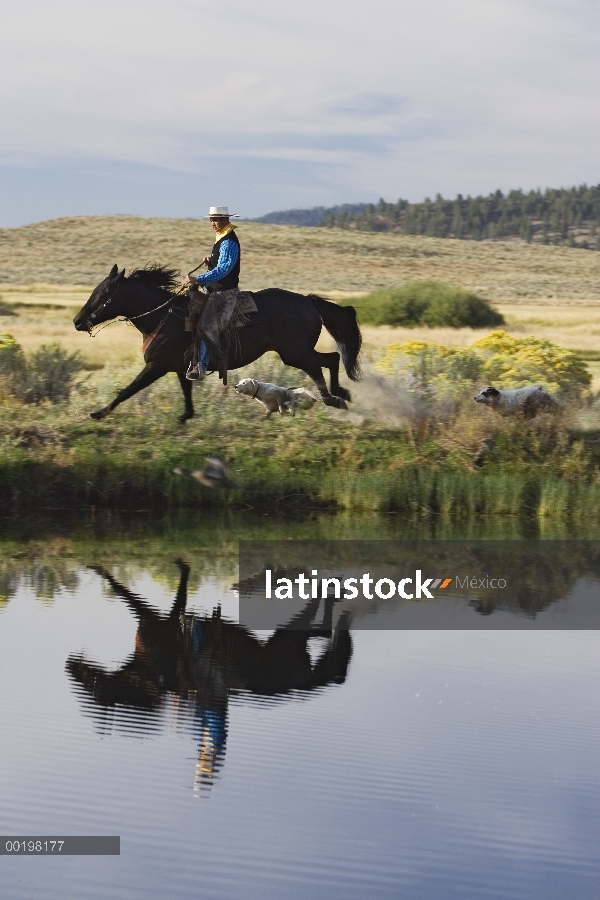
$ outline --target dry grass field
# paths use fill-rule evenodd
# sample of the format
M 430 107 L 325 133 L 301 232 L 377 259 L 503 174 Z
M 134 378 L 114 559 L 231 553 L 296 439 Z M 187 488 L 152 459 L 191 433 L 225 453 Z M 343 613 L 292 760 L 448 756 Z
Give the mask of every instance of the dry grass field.
M 251 290 L 271 285 L 293 290 L 348 294 L 397 285 L 416 278 L 434 278 L 457 282 L 498 303 L 525 302 L 593 305 L 600 302 L 600 254 L 591 251 L 526 244 L 522 242 L 474 242 L 388 234 L 241 223 L 238 230 L 243 243 L 243 285 Z M 99 281 L 116 261 L 120 267 L 132 268 L 153 260 L 187 271 L 197 264 L 213 241 L 209 222 L 196 220 L 152 219 L 120 216 L 64 218 L 13 229 L 0 229 L 0 284 L 30 285 L 36 283 L 93 285 Z
M 548 338 L 585 355 L 600 388 L 600 367 L 593 358 L 600 355 L 600 253 L 559 247 L 531 245 L 522 242 L 460 241 L 398 235 L 241 223 L 238 230 L 243 244 L 242 286 L 252 289 L 277 286 L 306 293 L 313 291 L 334 298 L 367 292 L 376 287 L 393 287 L 417 278 L 434 278 L 468 287 L 494 303 L 506 317 L 510 333 Z M 155 260 L 185 271 L 194 267 L 213 242 L 209 222 L 193 220 L 153 219 L 120 216 L 64 218 L 13 229 L 0 229 L 0 332 L 9 331 L 28 350 L 55 339 L 71 349 L 80 349 L 91 365 L 118 364 L 141 359 L 139 335 L 122 323 L 109 326 L 92 340 L 75 332 L 70 321 L 95 284 L 105 276 L 114 262 L 129 269 Z M 375 356 L 389 344 L 409 337 L 454 345 L 470 344 L 476 336 L 470 329 L 402 329 L 364 328 L 366 358 Z

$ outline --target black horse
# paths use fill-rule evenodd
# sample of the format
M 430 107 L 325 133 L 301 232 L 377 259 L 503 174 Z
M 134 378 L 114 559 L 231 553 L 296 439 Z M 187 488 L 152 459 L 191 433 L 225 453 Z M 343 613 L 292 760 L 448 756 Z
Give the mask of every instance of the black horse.
M 351 394 L 338 381 L 340 354 L 348 377 L 355 382 L 361 376 L 357 358 L 362 344 L 354 307 L 342 307 L 315 295 L 306 296 L 278 289 L 258 291 L 254 296 L 258 312 L 251 314 L 249 322 L 238 329 L 230 350 L 229 369 L 236 369 L 248 365 L 269 351 L 277 352 L 285 364 L 303 370 L 315 382 L 326 405 L 344 409 Z M 184 358 L 193 337 L 184 327 L 188 298 L 177 293 L 177 271 L 160 266 L 152 266 L 132 271 L 128 277 L 115 265 L 108 276 L 95 288 L 89 299 L 73 319 L 76 330 L 90 333 L 95 326 L 119 317 L 130 320 L 144 336 L 145 368 L 108 406 L 91 414 L 93 419 L 102 419 L 118 405 L 169 372 L 177 372 L 185 400 L 185 413 L 179 418 L 182 423 L 193 416 L 192 385 L 185 377 L 186 365 Z M 321 353 L 314 350 L 323 324 L 335 340 L 340 352 Z M 323 367 L 330 369 L 331 392 L 327 387 L 322 371 Z

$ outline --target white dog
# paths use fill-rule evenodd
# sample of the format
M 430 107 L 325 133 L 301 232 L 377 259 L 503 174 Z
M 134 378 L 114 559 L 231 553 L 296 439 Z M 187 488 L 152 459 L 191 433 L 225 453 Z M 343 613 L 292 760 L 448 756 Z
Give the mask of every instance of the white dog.
M 272 413 L 278 411 L 281 416 L 285 411 L 294 416 L 297 405 L 301 408 L 311 408 L 317 399 L 305 388 L 288 389 L 271 383 L 263 383 L 251 378 L 244 378 L 234 387 L 237 393 L 249 396 L 262 404 L 267 411 L 265 418 L 269 418 Z
M 500 390 L 493 387 L 489 387 L 483 390 L 474 398 L 475 402 L 487 405 L 503 415 L 516 415 L 521 414 L 528 419 L 534 418 L 541 411 L 554 413 L 565 408 L 554 397 L 549 394 L 540 386 L 528 386 L 517 389 L 509 390 Z

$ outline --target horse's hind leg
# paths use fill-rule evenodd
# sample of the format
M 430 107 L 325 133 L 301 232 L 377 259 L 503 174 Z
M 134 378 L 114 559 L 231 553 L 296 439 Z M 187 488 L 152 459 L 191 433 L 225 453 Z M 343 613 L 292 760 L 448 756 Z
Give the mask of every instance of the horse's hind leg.
M 328 390 L 326 382 L 320 367 L 311 367 L 304 365 L 298 365 L 297 368 L 301 368 L 315 383 L 320 393 L 324 403 L 329 406 L 343 409 L 347 409 L 347 405 L 342 398 L 333 396 Z
M 193 382 L 187 379 L 184 373 L 179 372 L 177 373 L 184 397 L 185 409 L 184 413 L 178 417 L 178 421 L 183 424 L 186 421 L 194 416 L 194 409 L 192 399 L 192 392 Z
M 321 368 L 329 368 L 330 372 L 331 394 L 336 397 L 339 397 L 346 401 L 351 401 L 351 395 L 349 391 L 339 385 L 339 375 L 340 355 L 336 352 L 318 354 L 322 359 Z
M 127 387 L 120 391 L 112 402 L 104 408 L 90 414 L 91 419 L 100 420 L 106 417 L 114 408 L 140 391 L 147 387 L 166 374 L 166 369 L 155 367 L 153 363 L 148 363 L 145 367 Z
M 313 350 L 301 358 L 280 355 L 285 365 L 291 366 L 302 370 L 313 380 L 317 387 L 325 404 L 336 408 L 347 409 L 345 398 L 341 396 L 342 391 L 349 398 L 349 394 L 340 387 L 338 382 L 339 358 L 339 353 L 321 353 Z M 322 371 L 323 367 L 330 368 L 332 372 L 332 389 L 335 384 L 338 393 L 329 392 Z

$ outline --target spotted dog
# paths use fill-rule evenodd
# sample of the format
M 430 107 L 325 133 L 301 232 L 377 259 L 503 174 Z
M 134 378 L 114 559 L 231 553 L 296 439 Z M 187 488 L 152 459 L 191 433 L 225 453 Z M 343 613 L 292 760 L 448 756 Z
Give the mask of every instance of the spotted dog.
M 528 386 L 510 390 L 500 390 L 493 387 L 488 387 L 482 391 L 474 398 L 475 402 L 485 404 L 505 416 L 520 415 L 527 419 L 532 419 L 540 412 L 555 413 L 564 409 L 563 405 L 539 386 Z

